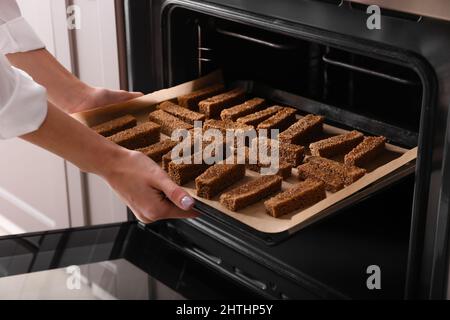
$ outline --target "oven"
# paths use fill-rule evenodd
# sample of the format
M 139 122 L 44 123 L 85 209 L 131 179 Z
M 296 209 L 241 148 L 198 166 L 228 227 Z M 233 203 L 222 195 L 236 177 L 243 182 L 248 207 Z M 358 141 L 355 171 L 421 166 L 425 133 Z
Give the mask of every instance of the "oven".
M 408 148 L 418 146 L 418 157 L 414 170 L 404 170 L 376 189 L 343 206 L 334 214 L 307 227 L 288 234 L 262 234 L 215 213 L 199 202 L 197 209 L 203 214 L 201 218 L 184 221 L 167 221 L 146 227 L 147 231 L 177 245 L 184 252 L 233 281 L 245 286 L 264 297 L 276 299 L 379 299 L 446 298 L 448 282 L 448 225 L 450 185 L 449 137 L 450 73 L 450 26 L 449 17 L 421 15 L 421 10 L 381 9 L 381 29 L 370 30 L 367 26 L 367 4 L 329 0 L 262 1 L 252 0 L 193 1 L 183 0 L 128 0 L 123 3 L 125 41 L 123 45 L 129 89 L 150 92 L 198 78 L 220 68 L 227 84 L 241 83 L 253 92 L 280 103 L 303 106 L 303 111 L 321 114 L 336 126 L 356 128 L 367 133 L 385 136 L 396 144 Z M 369 290 L 367 283 L 372 266 L 380 267 L 381 290 Z

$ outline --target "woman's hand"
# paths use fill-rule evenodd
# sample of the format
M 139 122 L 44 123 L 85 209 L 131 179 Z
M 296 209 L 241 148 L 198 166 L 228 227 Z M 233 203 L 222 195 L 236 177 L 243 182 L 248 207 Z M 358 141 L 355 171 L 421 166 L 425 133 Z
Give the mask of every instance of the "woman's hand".
M 198 216 L 192 209 L 194 201 L 184 190 L 173 182 L 166 173 L 157 164 L 140 152 L 130 151 L 123 149 L 105 168 L 101 174 L 104 178 L 134 213 L 139 220 L 145 223 L 151 223 L 162 219 L 183 218 L 194 218 Z
M 49 103 L 47 118 L 41 127 L 36 131 L 21 137 L 26 140 L 64 158 L 77 166 L 83 171 L 99 175 L 106 180 L 122 199 L 133 211 L 138 219 L 145 223 L 156 221 L 161 219 L 178 218 L 189 218 L 197 216 L 193 210 L 194 201 L 182 188 L 175 184 L 159 166 L 142 153 L 128 150 L 118 146 L 80 123 Z
M 92 87 L 81 81 L 67 70 L 45 49 L 31 51 L 14 53 L 7 56 L 11 63 L 15 66 L 25 71 L 33 77 L 35 81 L 41 84 L 47 89 L 49 101 L 62 110 L 68 113 L 74 113 L 88 110 L 94 108 L 116 103 L 122 102 L 133 99 L 142 95 L 141 93 L 132 93 L 124 91 L 117 91 Z
M 54 106 L 68 113 L 74 113 L 128 100 L 138 97 L 143 94 L 117 91 L 91 87 L 79 80 L 67 70 L 45 49 L 7 55 L 10 62 L 17 67 L 28 72 L 33 78 L 47 89 L 49 101 L 49 106 L 47 118 L 40 130 L 22 137 L 26 140 L 42 147 L 72 162 L 84 171 L 100 175 L 110 184 L 141 221 L 148 222 L 170 218 L 186 218 L 197 216 L 192 210 L 194 201 L 185 191 L 170 180 L 166 173 L 153 162 L 142 154 L 121 148 L 87 128 L 59 110 Z
M 24 139 L 58 155 L 73 163 L 84 171 L 100 175 L 110 184 L 141 221 L 148 222 L 170 218 L 186 218 L 197 216 L 192 210 L 194 201 L 185 191 L 170 180 L 166 173 L 153 162 L 142 154 L 121 148 L 76 121 L 60 110 L 70 113 L 74 113 L 128 100 L 138 97 L 143 94 L 97 88 L 91 87 L 79 80 L 67 70 L 45 49 L 9 54 L 8 58 L 13 65 L 29 73 L 33 78 L 47 89 L 49 102 L 49 106 L 47 118 L 40 129 L 22 137 Z
M 89 87 L 84 85 L 84 87 L 79 90 L 79 94 L 70 101 L 72 101 L 71 105 L 67 108 L 69 113 L 75 113 L 84 111 L 99 107 L 122 102 L 134 99 L 139 97 L 144 94 L 136 92 L 131 92 L 120 90 L 111 90 L 103 88 Z

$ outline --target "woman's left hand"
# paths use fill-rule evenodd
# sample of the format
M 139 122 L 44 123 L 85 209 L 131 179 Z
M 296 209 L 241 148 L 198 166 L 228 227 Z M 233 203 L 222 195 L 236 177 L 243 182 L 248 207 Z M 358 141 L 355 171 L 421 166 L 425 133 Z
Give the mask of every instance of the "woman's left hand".
M 99 107 L 122 102 L 136 98 L 142 95 L 142 93 L 110 90 L 109 89 L 93 87 L 81 81 L 66 69 L 45 49 L 9 54 L 8 58 L 14 66 L 25 71 L 32 76 L 34 80 L 44 86 L 47 90 L 49 101 L 62 110 L 68 113 L 75 113 L 88 110 Z
M 69 113 L 75 113 L 89 110 L 95 108 L 118 103 L 134 99 L 139 97 L 144 94 L 137 92 L 131 92 L 120 90 L 111 90 L 103 88 L 89 87 L 82 91 L 84 91 L 79 102 L 74 105 L 69 109 Z

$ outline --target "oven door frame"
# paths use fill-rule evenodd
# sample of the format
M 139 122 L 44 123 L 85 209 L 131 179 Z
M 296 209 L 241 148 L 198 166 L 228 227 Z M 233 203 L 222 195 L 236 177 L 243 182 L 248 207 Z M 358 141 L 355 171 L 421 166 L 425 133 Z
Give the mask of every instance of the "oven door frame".
M 411 67 L 418 73 L 424 86 L 419 145 L 420 150 L 436 150 L 433 124 L 438 116 L 436 110 L 446 97 L 440 97 L 438 89 L 443 79 L 435 65 L 427 60 L 419 51 L 409 48 L 407 44 L 400 44 L 396 46 L 371 39 L 365 34 L 358 38 L 341 32 L 321 29 L 307 25 L 278 19 L 265 15 L 254 13 L 224 5 L 186 0 L 151 0 L 135 5 L 130 0 L 126 1 L 128 54 L 128 62 L 135 66 L 129 69 L 130 89 L 148 91 L 168 87 L 175 84 L 170 79 L 168 61 L 170 50 L 169 31 L 171 10 L 180 7 L 281 33 L 348 50 L 356 53 L 372 56 Z M 443 184 L 442 189 L 438 187 L 440 195 L 439 200 L 429 194 L 433 161 L 431 152 L 421 152 L 418 159 L 416 173 L 416 184 L 412 218 L 411 236 L 407 280 L 406 298 L 422 297 L 427 298 L 444 298 L 446 294 L 448 263 L 447 255 L 448 241 L 448 227 L 449 215 L 444 199 L 448 199 L 449 189 L 448 183 Z M 447 163 L 450 140 L 441 147 L 445 149 L 442 163 Z M 137 65 L 151 72 L 144 76 L 135 73 Z M 313 3 L 318 9 L 332 10 L 327 3 Z M 447 164 L 443 173 L 444 177 L 450 176 Z M 443 48 L 450 48 L 450 41 L 441 43 Z M 145 51 L 151 58 L 135 58 L 144 55 Z M 152 85 L 147 87 L 143 84 L 148 83 L 150 78 Z M 433 174 L 439 173 L 443 167 L 439 167 Z M 434 201 L 434 205 L 430 206 L 428 201 Z M 439 212 L 430 208 L 438 208 Z M 389 23 L 397 24 L 396 20 Z

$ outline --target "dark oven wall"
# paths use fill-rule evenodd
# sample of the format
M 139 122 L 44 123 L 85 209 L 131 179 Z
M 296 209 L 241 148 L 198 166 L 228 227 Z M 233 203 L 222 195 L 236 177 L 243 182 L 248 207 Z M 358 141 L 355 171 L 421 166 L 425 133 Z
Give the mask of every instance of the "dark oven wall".
M 408 265 L 407 297 L 441 297 L 444 293 L 447 268 L 447 226 L 450 174 L 447 161 L 449 144 L 445 139 L 450 99 L 450 62 L 441 54 L 450 50 L 450 30 L 448 24 L 427 18 L 389 16 L 383 17 L 383 28 L 378 33 L 362 28 L 367 17 L 364 11 L 346 6 L 339 7 L 332 1 L 233 1 L 141 1 L 127 0 L 125 4 L 127 30 L 128 66 L 130 89 L 149 92 L 193 79 L 215 67 L 224 68 L 227 81 L 248 78 L 266 83 L 276 80 L 272 85 L 284 90 L 348 109 L 385 122 L 412 135 L 420 151 L 416 175 L 412 213 L 407 219 L 411 219 Z M 251 29 L 252 24 L 265 31 L 266 39 L 286 47 L 307 43 L 311 44 L 292 53 L 274 54 L 271 58 L 273 63 L 267 63 L 264 69 L 258 68 L 258 59 L 248 58 L 258 53 L 238 50 L 221 55 L 219 49 L 214 58 L 215 63 L 198 68 L 197 53 L 191 47 L 199 38 L 194 26 L 198 19 L 206 30 L 211 27 L 210 20 L 201 17 L 217 14 L 214 26 L 233 32 L 233 27 L 227 21 L 238 22 Z M 383 74 L 387 69 L 396 80 L 370 76 L 366 74 L 344 71 L 332 61 L 372 69 Z M 218 49 L 226 43 L 238 48 L 240 40 L 216 37 L 210 39 L 206 36 L 207 43 Z M 189 11 L 199 12 L 189 19 Z M 299 69 L 305 71 L 299 76 L 294 73 Z M 184 28 L 193 32 L 179 33 Z M 301 40 L 291 41 L 293 35 Z M 364 88 L 373 88 L 373 93 Z M 269 33 L 275 31 L 275 38 Z M 171 21 L 175 17 L 182 20 Z
M 125 20 L 126 47 L 127 55 L 127 68 L 129 88 L 131 90 L 149 93 L 163 88 L 164 86 L 162 79 L 162 45 L 160 27 L 160 13 L 163 0 L 142 0 L 138 1 L 130 0 L 123 0 Z

